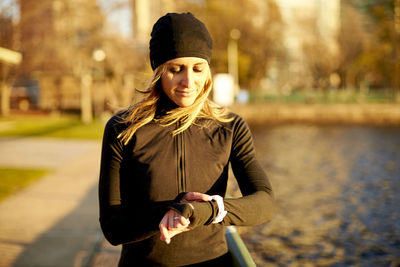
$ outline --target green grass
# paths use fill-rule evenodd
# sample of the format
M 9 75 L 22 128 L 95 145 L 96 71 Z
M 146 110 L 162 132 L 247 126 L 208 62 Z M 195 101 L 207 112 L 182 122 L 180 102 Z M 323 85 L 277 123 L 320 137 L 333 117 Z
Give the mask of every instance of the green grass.
M 315 91 L 305 92 L 293 92 L 290 94 L 285 95 L 283 94 L 267 94 L 259 92 L 254 92 L 250 94 L 250 101 L 253 102 L 278 103 L 319 103 L 323 104 L 327 103 L 338 104 L 349 103 L 353 104 L 374 103 L 394 103 L 395 99 L 390 90 L 365 93 L 357 91 L 345 90 L 339 91 L 331 91 L 319 92 Z
M 14 116 L 0 119 L 0 137 L 10 136 L 25 137 L 29 136 L 42 137 L 72 138 L 85 139 L 101 139 L 102 137 L 104 126 L 104 122 L 96 121 L 88 125 L 82 124 L 79 119 L 79 117 L 73 116 Z
M 2 167 L 0 169 L 0 201 L 4 199 L 15 192 L 24 188 L 41 178 L 46 174 L 49 173 L 49 170 L 37 169 L 22 169 Z

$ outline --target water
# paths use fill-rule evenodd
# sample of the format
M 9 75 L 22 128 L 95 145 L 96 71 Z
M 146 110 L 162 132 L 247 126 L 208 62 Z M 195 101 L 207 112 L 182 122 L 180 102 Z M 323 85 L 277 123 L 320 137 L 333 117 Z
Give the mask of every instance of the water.
M 267 224 L 247 229 L 242 235 L 258 266 L 400 266 L 400 127 L 331 126 L 293 125 L 252 127 L 259 160 L 269 175 L 275 191 L 277 209 L 275 219 Z

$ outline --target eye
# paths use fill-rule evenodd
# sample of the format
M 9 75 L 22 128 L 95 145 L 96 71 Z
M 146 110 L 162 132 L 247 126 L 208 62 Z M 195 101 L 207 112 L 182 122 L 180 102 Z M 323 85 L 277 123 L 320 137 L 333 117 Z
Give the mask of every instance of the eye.
M 202 66 L 194 66 L 193 69 L 194 72 L 196 72 L 200 73 L 204 71 L 204 67 Z
M 175 67 L 170 67 L 169 70 L 170 72 L 176 74 L 174 73 L 178 73 L 181 72 L 182 68 L 178 66 L 173 66 Z

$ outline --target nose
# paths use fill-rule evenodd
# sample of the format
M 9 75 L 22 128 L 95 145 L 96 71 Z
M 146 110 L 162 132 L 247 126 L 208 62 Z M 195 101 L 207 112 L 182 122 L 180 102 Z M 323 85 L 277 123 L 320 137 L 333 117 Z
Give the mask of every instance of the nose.
M 182 73 L 183 75 L 181 82 L 181 85 L 185 88 L 192 88 L 194 83 L 194 76 L 191 70 L 189 69 L 187 69 Z

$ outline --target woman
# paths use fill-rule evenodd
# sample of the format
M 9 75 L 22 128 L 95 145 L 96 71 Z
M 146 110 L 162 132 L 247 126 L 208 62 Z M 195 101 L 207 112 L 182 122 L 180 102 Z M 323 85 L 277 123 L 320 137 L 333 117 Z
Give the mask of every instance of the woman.
M 110 119 L 106 126 L 103 141 L 99 189 L 100 207 L 100 223 L 105 236 L 112 245 L 123 244 L 119 266 L 182 266 L 186 265 L 201 266 L 229 266 L 231 263 L 224 234 L 226 225 L 255 225 L 271 220 L 273 209 L 273 195 L 269 181 L 256 159 L 251 135 L 247 125 L 238 115 L 224 111 L 207 99 L 212 85 L 209 64 L 211 56 L 212 40 L 205 26 L 190 13 L 179 14 L 169 13 L 158 20 L 153 27 L 150 43 L 150 59 L 154 74 L 148 89 L 150 94 L 142 101 L 124 110 Z M 227 185 L 229 161 L 244 197 L 236 199 L 223 199 Z

